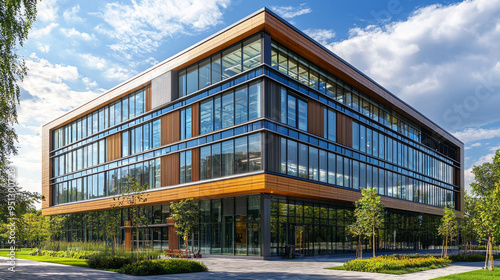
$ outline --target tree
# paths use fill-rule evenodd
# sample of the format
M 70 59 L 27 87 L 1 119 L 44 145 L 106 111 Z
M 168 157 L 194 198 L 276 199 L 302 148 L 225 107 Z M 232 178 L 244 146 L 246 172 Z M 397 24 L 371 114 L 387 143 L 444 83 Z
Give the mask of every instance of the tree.
M 455 213 L 451 208 L 445 207 L 444 210 L 444 214 L 441 220 L 441 223 L 438 229 L 438 233 L 444 237 L 444 245 L 442 253 L 442 257 L 446 257 L 447 253 L 448 241 L 454 240 L 452 239 L 457 236 L 458 232 L 458 221 Z
M 363 226 L 364 223 L 361 223 L 357 221 L 355 221 L 355 222 L 349 225 L 348 224 L 348 229 L 349 233 L 353 235 L 354 237 L 358 236 L 358 242 L 356 252 L 356 258 L 358 258 L 362 259 L 362 237 L 366 230 Z
M 136 228 L 136 248 L 137 260 L 139 260 L 139 228 L 143 228 L 147 224 L 148 220 L 142 212 L 141 214 L 141 209 L 140 204 L 147 203 L 147 198 L 149 194 L 142 192 L 150 188 L 147 183 L 143 185 L 140 185 L 135 178 L 127 176 L 126 179 L 126 183 L 129 188 L 126 192 L 123 188 L 121 194 L 113 198 L 114 203 L 110 206 L 114 208 L 130 207 L 131 211 L 130 213 L 132 218 L 132 226 Z
M 355 202 L 355 206 L 356 208 L 354 212 L 355 222 L 358 225 L 354 225 L 353 228 L 357 228 L 357 232 L 366 236 L 372 239 L 373 258 L 375 257 L 376 239 L 378 229 L 383 225 L 384 221 L 384 206 L 381 202 L 381 199 L 377 192 L 376 188 L 367 188 L 362 190 L 362 198 Z
M 475 206 L 476 204 L 476 199 L 474 198 L 466 192 L 464 198 L 464 209 L 465 209 L 463 218 L 460 222 L 460 234 L 462 238 L 464 246 L 464 253 L 467 254 L 470 249 L 470 245 L 472 241 L 477 239 L 478 237 L 474 227 L 474 217 L 477 216 L 477 211 Z
M 481 239 L 486 240 L 486 244 L 485 269 L 494 270 L 494 264 L 492 253 L 495 237 L 500 237 L 500 150 L 497 150 L 493 159 L 492 163 L 484 163 L 479 166 L 474 166 L 472 172 L 475 175 L 474 180 L 470 185 L 476 200 L 475 206 L 476 214 L 473 218 L 473 222 L 477 233 Z
M 23 46 L 24 41 L 28 38 L 28 32 L 36 18 L 36 0 L 1 0 L 0 3 L 0 95 L 0 177 L 5 178 L 9 164 L 8 158 L 17 153 L 17 149 L 15 145 L 17 138 L 13 125 L 17 123 L 17 112 L 16 107 L 19 103 L 20 90 L 18 84 L 27 75 L 27 68 L 23 59 L 20 55 L 16 54 L 17 46 Z M 4 188 L 4 184 L 0 184 L 0 188 Z
M 121 221 L 121 213 L 119 208 L 113 207 L 113 208 L 107 211 L 105 211 L 103 216 L 104 218 L 104 222 L 106 230 L 106 236 L 111 243 L 111 254 L 113 258 L 115 254 L 115 252 L 116 240 L 120 229 Z
M 177 229 L 177 234 L 183 236 L 186 248 L 186 254 L 188 250 L 188 236 L 192 231 L 194 227 L 199 221 L 200 211 L 199 203 L 191 198 L 188 199 L 179 201 L 180 202 L 172 202 L 170 206 L 172 213 L 171 218 L 175 219 L 175 226 Z
M 48 226 L 45 222 L 45 218 L 41 214 L 41 210 L 33 213 L 27 213 L 22 216 L 23 223 L 24 227 L 22 228 L 22 232 L 23 232 L 26 240 L 32 244 L 37 244 L 38 254 L 41 255 L 41 249 L 42 241 L 46 240 L 49 234 L 47 227 Z

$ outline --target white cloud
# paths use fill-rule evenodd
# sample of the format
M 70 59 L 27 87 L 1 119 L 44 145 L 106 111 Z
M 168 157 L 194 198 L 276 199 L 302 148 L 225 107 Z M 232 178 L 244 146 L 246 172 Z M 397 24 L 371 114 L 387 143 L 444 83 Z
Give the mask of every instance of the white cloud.
M 96 38 L 94 34 L 89 34 L 84 32 L 80 32 L 78 31 L 74 28 L 69 29 L 61 28 L 61 32 L 67 37 L 72 37 L 86 41 L 89 41 L 96 40 Z
M 328 45 L 330 49 L 407 102 L 435 122 L 451 131 L 459 131 L 466 127 L 477 126 L 500 120 L 498 109 L 500 102 L 500 49 L 498 45 L 500 38 L 500 1 L 476 0 L 446 6 L 432 5 L 418 9 L 405 21 L 390 23 L 380 27 L 372 26 L 351 29 L 349 39 Z
M 480 147 L 481 145 L 481 143 L 474 143 L 470 146 L 473 147 Z
M 103 74 L 103 75 L 106 79 L 119 81 L 120 82 L 124 81 L 130 78 L 134 75 L 136 74 L 136 72 L 122 67 L 111 67 L 106 70 Z
M 80 10 L 80 7 L 77 3 L 77 5 L 63 12 L 63 18 L 68 22 L 82 22 L 84 21 L 83 18 L 79 17 L 78 14 Z
M 91 54 L 80 54 L 80 56 L 85 62 L 89 67 L 101 70 L 107 67 L 108 64 L 106 60 L 105 59 L 94 56 Z
M 482 165 L 484 163 L 488 162 L 492 162 L 497 150 L 500 149 L 500 146 L 490 147 L 488 154 L 484 155 L 479 158 L 473 163 L 469 166 L 471 167 L 467 169 L 466 168 L 464 172 L 465 186 L 466 190 L 470 191 L 471 190 L 470 185 L 474 180 L 474 176 L 472 172 L 473 167 L 476 166 Z
M 29 33 L 29 37 L 32 38 L 40 38 L 44 36 L 46 36 L 51 33 L 52 29 L 58 26 L 60 24 L 56 23 L 50 23 L 50 24 L 42 28 L 30 31 Z
M 94 81 L 87 77 L 83 77 L 85 78 L 82 78 L 82 82 L 86 85 L 86 89 L 89 90 L 91 88 L 96 88 L 98 87 L 98 83 L 95 81 Z
M 312 12 L 312 9 L 308 8 L 305 3 L 303 3 L 298 6 L 294 7 L 295 6 L 274 6 L 270 8 L 275 12 L 281 17 L 288 19 L 294 18 L 294 17 L 310 13 Z
M 97 84 L 91 80 L 85 77 L 81 77 L 78 70 L 75 66 L 53 64 L 32 54 L 26 61 L 26 65 L 29 69 L 28 74 L 20 85 L 22 91 L 21 95 L 29 96 L 26 98 L 22 98 L 20 104 L 18 112 L 18 118 L 20 125 L 16 126 L 16 130 L 19 138 L 19 154 L 12 159 L 13 163 L 19 169 L 18 178 L 18 182 L 23 189 L 31 191 L 41 192 L 41 132 L 40 127 L 47 122 L 99 95 L 104 90 L 100 89 L 80 91 L 72 89 L 76 83 L 82 83 L 84 86 L 96 88 Z
M 321 44 L 326 46 L 330 40 L 331 40 L 335 37 L 335 33 L 333 30 L 325 29 L 308 29 L 304 31 L 304 32 L 313 39 L 315 40 Z
M 77 83 L 80 79 L 80 75 L 76 66 L 68 66 L 56 64 L 52 64 L 47 60 L 39 58 L 33 54 L 26 61 L 26 66 L 30 69 L 20 86 L 25 91 L 31 96 L 21 101 L 18 119 L 20 123 L 27 125 L 41 125 L 71 109 L 98 95 L 96 92 L 86 91 L 81 92 L 73 90 L 67 83 Z
M 481 128 L 469 128 L 462 131 L 457 132 L 453 133 L 455 137 L 456 137 L 466 144 L 472 142 L 480 140 L 489 139 L 493 138 L 500 137 L 500 128 L 485 129 Z M 480 143 L 475 143 L 478 144 Z
M 43 44 L 39 42 L 37 44 L 38 51 L 39 49 L 42 53 L 46 53 L 50 51 L 50 45 L 46 44 Z
M 55 21 L 57 18 L 58 7 L 56 5 L 57 0 L 44 0 L 39 3 L 37 3 L 37 21 L 48 22 Z
M 129 60 L 133 56 L 153 52 L 159 47 L 161 42 L 164 38 L 178 34 L 187 34 L 190 32 L 198 32 L 214 26 L 220 23 L 224 9 L 228 7 L 230 0 L 199 0 L 181 1 L 171 0 L 167 1 L 161 0 L 144 0 L 140 1 L 134 1 L 132 5 L 126 5 L 117 2 L 107 3 L 104 7 L 104 11 L 101 16 L 107 25 L 97 25 L 96 30 L 105 34 L 116 41 L 108 46 L 114 51 L 118 52 L 120 57 Z

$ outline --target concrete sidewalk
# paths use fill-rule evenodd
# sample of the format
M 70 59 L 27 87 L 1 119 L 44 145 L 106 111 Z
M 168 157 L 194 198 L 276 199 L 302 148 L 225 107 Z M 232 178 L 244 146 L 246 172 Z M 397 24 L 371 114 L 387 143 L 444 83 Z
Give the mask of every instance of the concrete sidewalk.
M 226 279 L 375 279 L 380 280 L 403 279 L 422 280 L 480 269 L 484 263 L 480 262 L 470 263 L 457 263 L 445 268 L 435 269 L 403 275 L 396 275 L 335 270 L 329 270 L 324 268 L 342 265 L 347 259 L 327 257 L 321 257 L 286 260 L 282 259 L 270 260 L 231 259 L 225 258 L 207 258 L 201 260 L 209 267 L 209 272 L 184 274 L 141 277 L 137 277 L 111 272 L 86 268 L 18 259 L 15 273 L 7 270 L 8 266 L 6 262 L 7 258 L 0 257 L 0 279 L 55 279 L 91 279 L 95 280 L 108 279 L 213 279 L 221 280 Z M 500 265 L 500 261 L 496 261 L 496 265 Z

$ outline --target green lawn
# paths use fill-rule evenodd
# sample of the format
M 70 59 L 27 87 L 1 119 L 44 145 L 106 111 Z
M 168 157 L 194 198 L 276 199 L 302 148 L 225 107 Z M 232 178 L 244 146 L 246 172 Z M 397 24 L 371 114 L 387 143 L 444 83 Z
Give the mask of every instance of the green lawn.
M 88 267 L 86 259 L 65 258 L 45 256 L 32 256 L 28 254 L 31 250 L 28 248 L 22 248 L 21 251 L 16 251 L 16 259 L 22 259 L 54 263 L 84 267 Z M 7 257 L 7 255 L 11 251 L 8 249 L 0 249 L 0 256 Z
M 464 273 L 456 274 L 451 275 L 437 278 L 432 279 L 434 280 L 460 280 L 464 279 L 471 280 L 489 280 L 500 279 L 500 267 L 495 267 L 495 271 L 482 270 L 478 270 Z

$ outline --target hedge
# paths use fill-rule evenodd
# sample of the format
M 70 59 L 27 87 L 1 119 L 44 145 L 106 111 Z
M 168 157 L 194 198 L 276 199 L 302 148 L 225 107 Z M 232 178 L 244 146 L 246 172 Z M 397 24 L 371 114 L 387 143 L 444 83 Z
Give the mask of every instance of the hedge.
M 168 260 L 158 260 L 142 261 L 129 264 L 123 267 L 120 271 L 120 273 L 128 274 L 138 276 L 156 275 L 169 274 L 188 273 L 197 272 L 202 272 L 209 271 L 205 264 L 197 261 L 181 259 L 170 259 Z

